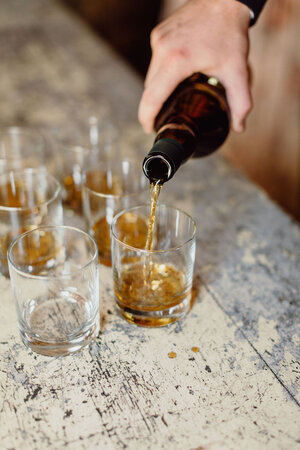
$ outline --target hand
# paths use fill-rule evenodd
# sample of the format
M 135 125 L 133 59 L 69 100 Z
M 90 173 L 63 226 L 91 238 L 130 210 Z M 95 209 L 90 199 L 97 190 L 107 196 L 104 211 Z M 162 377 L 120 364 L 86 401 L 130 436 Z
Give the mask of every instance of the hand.
M 243 4 L 235 0 L 189 0 L 170 17 L 154 28 L 151 34 L 152 57 L 145 81 L 145 87 L 139 108 L 139 119 L 146 133 L 152 131 L 155 118 L 165 101 L 181 81 L 196 72 L 202 72 L 210 76 L 216 77 L 225 87 L 231 112 L 232 129 L 237 132 L 242 132 L 245 125 L 245 119 L 252 106 L 247 60 L 249 47 L 248 30 L 250 18 L 249 9 Z

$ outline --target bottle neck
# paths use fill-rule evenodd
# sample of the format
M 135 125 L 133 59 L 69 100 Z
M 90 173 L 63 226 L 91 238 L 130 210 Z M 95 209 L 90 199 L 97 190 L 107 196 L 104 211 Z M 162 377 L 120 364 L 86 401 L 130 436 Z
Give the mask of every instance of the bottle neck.
M 152 148 L 144 160 L 143 167 L 144 174 L 149 178 L 150 182 L 158 182 L 163 183 L 171 179 L 180 166 L 192 155 L 194 146 L 192 145 L 186 146 L 186 139 L 184 140 L 183 136 L 178 136 L 182 133 L 176 133 L 176 139 L 172 132 L 169 137 L 165 137 L 161 134 L 159 134 Z M 166 129 L 163 133 L 166 134 Z M 189 135 L 187 139 L 190 139 Z
M 174 172 L 171 165 L 164 155 L 157 154 L 157 155 L 153 154 L 153 155 L 149 154 L 144 160 L 143 165 L 143 171 L 152 184 L 153 182 L 162 184 L 170 179 L 174 174 Z

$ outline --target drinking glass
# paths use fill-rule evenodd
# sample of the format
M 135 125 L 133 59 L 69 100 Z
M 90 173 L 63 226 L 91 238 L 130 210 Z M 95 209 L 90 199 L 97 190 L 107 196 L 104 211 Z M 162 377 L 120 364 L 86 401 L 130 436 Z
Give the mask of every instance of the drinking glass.
M 118 135 L 114 126 L 110 123 L 92 116 L 85 121 L 66 125 L 57 130 L 55 133 L 56 146 L 59 151 L 58 160 L 60 161 L 57 173 L 60 180 L 63 186 L 63 201 L 65 206 L 70 210 L 81 213 L 82 207 L 82 201 L 81 192 L 83 171 L 90 167 L 95 167 L 99 161 L 113 160 L 117 153 L 118 139 Z
M 136 221 L 142 220 L 147 222 L 149 214 L 149 204 L 132 208 L 121 212 L 114 217 L 112 224 L 112 250 L 114 293 L 116 305 L 120 314 L 130 322 L 139 325 L 157 327 L 167 325 L 180 319 L 189 311 L 192 294 L 192 286 L 196 244 L 195 237 L 196 226 L 194 220 L 184 212 L 175 208 L 163 205 L 158 205 L 156 211 L 153 242 L 152 250 L 145 250 L 146 239 L 144 237 L 144 245 L 139 247 L 130 244 L 131 237 L 124 235 L 122 228 L 122 221 L 125 214 L 132 214 Z
M 85 172 L 83 180 L 83 209 L 87 230 L 97 243 L 99 255 L 99 262 L 111 267 L 111 249 L 110 228 L 114 215 L 121 210 L 145 202 L 145 196 L 148 189 L 149 182 L 143 174 L 141 169 L 141 165 L 133 160 L 125 159 L 114 161 L 114 163 L 104 162 L 94 169 L 91 169 Z M 122 228 L 125 234 L 131 230 L 133 219 L 130 214 L 123 216 Z M 136 230 L 136 240 L 142 234 L 143 237 L 148 224 L 144 221 L 139 223 L 140 230 Z
M 106 156 L 112 159 L 118 154 L 119 135 L 117 129 L 108 117 L 102 117 L 90 116 L 84 120 L 77 120 L 71 123 L 65 124 L 54 131 L 54 137 L 58 144 L 69 146 L 79 146 L 96 151 L 101 154 L 102 159 Z
M 61 199 L 61 188 L 59 182 L 53 177 L 42 169 L 23 169 L 0 174 L 0 272 L 5 275 L 8 276 L 7 257 L 7 251 L 11 242 L 17 235 L 42 225 L 62 225 L 63 217 Z
M 35 130 L 19 127 L 11 127 L 0 130 L 0 174 L 8 171 L 21 169 L 22 168 L 45 168 L 46 166 L 45 160 L 46 142 L 44 137 Z
M 58 175 L 63 188 L 62 197 L 64 206 L 68 209 L 80 214 L 82 210 L 82 196 L 81 192 L 82 188 L 82 178 L 84 170 L 95 162 L 96 155 L 92 150 L 79 146 L 69 146 L 61 145 L 60 150 L 60 162 Z
M 53 226 L 51 227 L 40 227 L 21 235 L 14 240 L 8 251 L 8 257 L 10 276 L 17 312 L 20 333 L 24 344 L 34 351 L 48 356 L 68 354 L 78 350 L 87 345 L 99 334 L 99 298 L 97 248 L 93 239 L 86 233 L 76 228 L 64 226 Z

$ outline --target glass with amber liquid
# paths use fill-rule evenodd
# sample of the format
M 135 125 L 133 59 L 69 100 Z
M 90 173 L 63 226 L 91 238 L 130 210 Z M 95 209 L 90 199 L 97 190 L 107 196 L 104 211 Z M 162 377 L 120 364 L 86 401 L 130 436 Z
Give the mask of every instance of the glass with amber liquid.
M 42 169 L 23 169 L 18 171 L 10 172 L 0 175 L 0 270 L 2 274 L 8 276 L 7 256 L 7 252 L 11 242 L 14 238 L 23 233 L 44 225 L 61 225 L 63 220 L 62 214 L 61 193 L 61 188 L 59 182 L 53 177 Z M 43 239 L 43 251 L 35 249 L 34 241 L 29 250 L 33 261 L 32 266 L 37 265 L 44 260 L 43 252 L 53 246 L 51 240 Z
M 98 157 L 97 152 L 90 149 L 79 146 L 69 146 L 61 145 L 60 166 L 57 171 L 62 185 L 62 198 L 64 206 L 67 210 L 71 210 L 80 215 L 82 211 L 82 179 L 84 170 L 91 166 L 95 165 Z
M 156 205 L 155 218 L 150 247 L 149 240 L 145 234 L 144 245 L 134 246 L 127 243 L 122 233 L 121 225 L 124 215 L 131 214 L 148 224 L 149 216 L 149 205 L 135 207 L 120 213 L 114 218 L 112 225 L 112 252 L 114 291 L 117 308 L 121 315 L 130 322 L 138 325 L 154 327 L 163 326 L 181 319 L 189 311 L 192 294 L 192 286 L 196 247 L 195 234 L 196 228 L 194 220 L 187 214 L 177 209 L 163 205 Z
M 100 161 L 111 160 L 116 155 L 119 139 L 118 132 L 112 123 L 106 119 L 91 116 L 84 120 L 78 121 L 67 124 L 54 131 L 54 138 L 58 152 L 59 167 L 57 167 L 57 173 L 63 187 L 63 202 L 66 209 L 71 210 L 78 214 L 82 213 L 82 180 L 83 172 L 90 167 L 95 167 Z
M 84 173 L 82 194 L 83 196 L 83 210 L 87 231 L 95 240 L 98 247 L 99 261 L 106 266 L 111 266 L 111 235 L 110 226 L 116 213 L 120 211 L 145 202 L 148 191 L 148 181 L 140 170 L 140 164 L 133 160 L 127 159 L 122 159 L 114 161 L 108 161 L 98 165 L 97 168 L 88 170 Z M 120 232 L 128 245 L 138 246 L 144 246 L 146 242 L 147 226 L 147 220 L 140 218 L 136 218 L 134 214 L 128 213 L 123 216 L 119 223 L 120 227 Z

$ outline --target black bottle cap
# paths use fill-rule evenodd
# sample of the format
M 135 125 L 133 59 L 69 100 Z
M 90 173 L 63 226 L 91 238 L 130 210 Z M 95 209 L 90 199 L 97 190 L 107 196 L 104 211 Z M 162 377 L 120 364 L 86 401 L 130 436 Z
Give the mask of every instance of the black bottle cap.
M 163 183 L 173 177 L 176 171 L 185 160 L 184 150 L 181 144 L 172 139 L 163 138 L 157 141 L 156 142 L 143 161 L 143 170 L 145 175 L 149 178 L 150 182 L 157 181 Z

